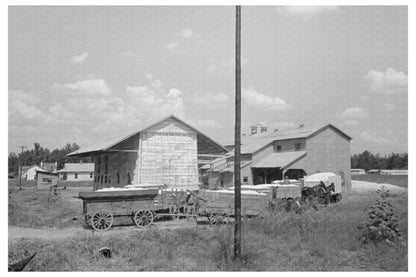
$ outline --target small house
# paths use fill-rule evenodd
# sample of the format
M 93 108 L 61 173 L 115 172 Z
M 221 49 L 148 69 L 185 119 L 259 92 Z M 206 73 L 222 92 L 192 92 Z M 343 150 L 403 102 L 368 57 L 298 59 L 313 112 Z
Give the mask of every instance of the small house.
M 56 171 L 59 175 L 59 180 L 66 181 L 93 181 L 94 179 L 94 163 L 84 163 L 80 162 L 82 163 L 65 163 L 63 169 Z
M 49 190 L 51 186 L 57 185 L 58 181 L 58 174 L 56 173 L 40 171 L 39 170 L 36 174 L 37 190 Z

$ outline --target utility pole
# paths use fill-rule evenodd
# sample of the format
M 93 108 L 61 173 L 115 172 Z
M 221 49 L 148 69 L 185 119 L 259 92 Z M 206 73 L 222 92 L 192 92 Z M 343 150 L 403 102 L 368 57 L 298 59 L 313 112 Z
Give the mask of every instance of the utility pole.
M 234 153 L 235 151 L 234 162 L 234 178 L 235 196 L 234 209 L 235 217 L 234 240 L 234 259 L 241 259 L 241 242 L 242 238 L 241 221 L 241 177 L 240 170 L 241 134 L 241 6 L 236 6 L 236 37 L 235 60 L 235 83 L 236 87 L 235 96 L 235 146 Z
M 19 187 L 21 187 L 22 170 L 22 161 L 21 161 L 24 148 L 28 148 L 25 146 L 19 146 L 19 148 L 21 148 L 20 164 L 19 177 Z

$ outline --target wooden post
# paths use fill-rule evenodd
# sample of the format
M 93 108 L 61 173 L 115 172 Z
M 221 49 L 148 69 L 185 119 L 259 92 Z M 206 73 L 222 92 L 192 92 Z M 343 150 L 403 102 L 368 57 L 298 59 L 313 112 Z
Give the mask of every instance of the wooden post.
M 235 212 L 234 245 L 234 259 L 241 259 L 241 241 L 242 237 L 241 230 L 241 180 L 240 171 L 241 134 L 241 62 L 240 58 L 241 54 L 241 6 L 236 6 L 236 30 L 235 67 L 235 83 L 236 87 L 235 98 L 235 140 L 234 173 L 235 201 L 234 205 Z
M 22 167 L 23 167 L 21 159 L 22 159 L 23 152 L 24 148 L 27 148 L 24 146 L 19 146 L 21 149 L 20 163 L 20 167 L 19 182 L 19 187 L 21 187 L 22 171 Z

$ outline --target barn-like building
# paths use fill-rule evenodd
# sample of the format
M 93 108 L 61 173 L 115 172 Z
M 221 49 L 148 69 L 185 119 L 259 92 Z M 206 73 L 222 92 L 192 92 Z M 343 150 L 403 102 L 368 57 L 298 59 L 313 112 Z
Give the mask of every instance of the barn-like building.
M 91 156 L 95 166 L 93 190 L 109 187 L 121 187 L 131 184 L 150 185 L 165 185 L 172 188 L 191 189 L 198 189 L 199 179 L 198 160 L 224 155 L 228 150 L 204 134 L 175 116 L 171 115 L 125 137 L 108 142 L 86 147 L 69 154 L 69 156 Z
M 331 124 L 319 126 L 310 126 L 300 125 L 296 128 L 267 132 L 267 128 L 263 128 L 259 131 L 253 126 L 251 135 L 242 136 L 241 155 L 241 178 L 243 185 L 254 185 L 268 183 L 285 178 L 294 179 L 320 172 L 331 172 L 341 176 L 343 190 L 351 190 L 350 145 L 351 137 Z M 203 166 L 209 187 L 226 187 L 233 186 L 234 156 L 233 150 L 234 145 L 226 146 L 230 151 L 226 156 L 216 159 L 208 165 Z

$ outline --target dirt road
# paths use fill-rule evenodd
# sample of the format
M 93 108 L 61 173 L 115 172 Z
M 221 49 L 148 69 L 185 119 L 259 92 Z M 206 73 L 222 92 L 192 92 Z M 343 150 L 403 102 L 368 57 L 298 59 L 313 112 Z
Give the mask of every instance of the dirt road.
M 83 229 L 82 227 L 76 228 L 69 228 L 55 229 L 45 228 L 41 229 L 17 227 L 12 226 L 8 228 L 8 241 L 26 238 L 31 239 L 54 240 L 66 239 L 68 238 L 85 235 L 91 235 L 93 232 L 95 236 L 107 236 L 128 234 L 136 232 L 141 232 L 148 229 L 159 230 L 163 230 L 187 228 L 194 228 L 198 226 L 195 221 L 183 219 L 185 220 L 173 221 L 166 221 L 153 223 L 150 227 L 141 229 L 135 226 L 130 226 L 114 227 L 107 231 L 103 232 L 97 232 L 90 229 Z

